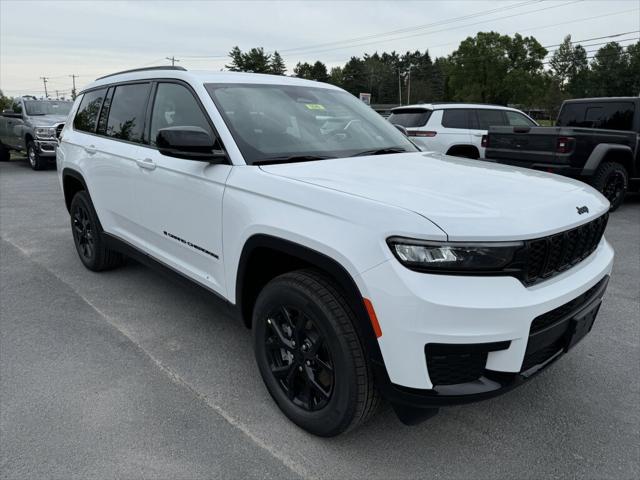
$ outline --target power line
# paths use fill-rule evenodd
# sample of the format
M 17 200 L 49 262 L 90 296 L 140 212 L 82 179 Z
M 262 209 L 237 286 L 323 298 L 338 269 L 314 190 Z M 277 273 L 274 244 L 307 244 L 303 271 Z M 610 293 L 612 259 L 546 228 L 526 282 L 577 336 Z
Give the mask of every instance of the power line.
M 541 0 L 535 1 L 527 1 L 516 4 L 485 11 L 481 12 L 477 12 L 463 16 L 446 19 L 428 24 L 402 28 L 400 29 L 348 39 L 312 45 L 279 50 L 281 52 L 296 52 L 302 50 L 306 50 L 333 45 L 337 45 L 345 43 L 352 43 L 379 37 L 390 36 L 415 30 L 427 29 L 433 27 L 477 17 L 484 16 L 497 12 L 518 8 L 523 6 L 541 2 Z
M 525 12 L 520 12 L 513 14 L 480 21 L 443 29 L 417 33 L 412 34 L 389 39 L 387 41 L 394 41 L 421 36 L 434 35 L 432 34 L 445 32 L 482 24 L 499 20 L 506 19 L 528 14 L 562 7 L 583 1 L 584 0 L 574 0 L 558 5 L 554 5 Z M 324 53 L 324 52 L 349 48 L 365 46 L 380 43 L 379 39 L 374 41 L 361 43 L 351 45 L 347 45 L 329 48 L 317 50 L 315 49 L 307 51 L 297 51 L 296 53 L 301 54 Z M 598 16 L 603 18 L 604 15 Z M 283 52 L 285 50 L 279 50 Z

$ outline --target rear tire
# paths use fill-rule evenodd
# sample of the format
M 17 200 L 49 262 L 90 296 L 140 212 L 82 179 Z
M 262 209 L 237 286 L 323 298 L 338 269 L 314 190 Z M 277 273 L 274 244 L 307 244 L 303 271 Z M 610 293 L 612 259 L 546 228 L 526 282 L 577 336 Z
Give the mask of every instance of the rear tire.
M 269 392 L 283 413 L 292 421 L 310 433 L 325 437 L 334 436 L 361 425 L 374 414 L 380 402 L 380 397 L 374 386 L 372 372 L 354 325 L 356 320 L 344 297 L 325 276 L 313 270 L 299 270 L 278 276 L 267 284 L 258 296 L 253 314 L 253 332 L 255 355 L 262 378 Z
M 122 265 L 125 261 L 125 257 L 120 253 L 108 248 L 106 240 L 90 198 L 86 191 L 79 191 L 74 196 L 71 202 L 70 209 L 71 225 L 75 246 L 81 261 L 86 268 L 93 271 L 102 271 L 112 269 Z
M 44 170 L 47 166 L 46 162 L 40 155 L 37 147 L 34 141 L 32 140 L 27 143 L 27 158 L 30 165 L 33 170 Z
M 592 185 L 606 197 L 611 203 L 610 211 L 614 211 L 623 203 L 629 184 L 629 176 L 627 171 L 621 163 L 613 162 L 604 162 L 598 168 L 593 178 Z
M 6 147 L 5 146 L 0 144 L 0 161 L 5 162 L 11 161 L 10 160 L 10 150 Z

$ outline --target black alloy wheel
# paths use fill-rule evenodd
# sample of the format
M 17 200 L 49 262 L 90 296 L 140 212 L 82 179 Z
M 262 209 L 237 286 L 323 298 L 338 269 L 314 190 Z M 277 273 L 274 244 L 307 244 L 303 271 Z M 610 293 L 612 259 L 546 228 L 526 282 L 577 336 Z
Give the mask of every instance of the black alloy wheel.
M 614 211 L 623 203 L 629 183 L 629 175 L 623 164 L 613 161 L 607 161 L 600 165 L 593 178 L 593 186 L 605 196 L 610 203 L 610 211 Z
M 78 191 L 71 200 L 70 211 L 72 233 L 77 252 L 84 266 L 93 271 L 101 271 L 115 268 L 125 263 L 126 259 L 122 254 L 109 248 L 90 197 L 86 191 Z
M 268 353 L 269 367 L 280 388 L 295 405 L 307 411 L 320 410 L 328 404 L 334 389 L 334 367 L 328 345 L 312 319 L 308 314 L 290 305 L 282 305 L 269 314 L 266 320 L 268 333 L 265 337 L 265 346 Z
M 95 257 L 95 232 L 86 206 L 82 204 L 77 204 L 72 213 L 72 223 L 74 239 L 78 253 L 83 261 L 90 263 L 94 261 Z
M 334 436 L 362 424 L 375 413 L 381 400 L 374 384 L 373 375 L 360 337 L 355 327 L 357 319 L 342 292 L 329 277 L 316 270 L 306 269 L 285 273 L 272 279 L 259 293 L 253 312 L 252 325 L 256 361 L 267 390 L 285 415 L 304 430 L 319 436 Z

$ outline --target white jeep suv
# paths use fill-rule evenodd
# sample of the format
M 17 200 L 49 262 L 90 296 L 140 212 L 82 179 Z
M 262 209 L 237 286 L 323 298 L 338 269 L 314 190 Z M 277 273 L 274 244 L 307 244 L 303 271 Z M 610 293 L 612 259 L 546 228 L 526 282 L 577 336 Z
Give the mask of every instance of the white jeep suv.
M 609 205 L 605 198 L 584 183 L 546 173 L 421 152 L 399 131 L 351 94 L 330 85 L 289 77 L 236 73 L 198 72 L 156 67 L 114 74 L 97 80 L 80 93 L 62 133 L 57 163 L 77 253 L 85 267 L 97 271 L 120 266 L 128 255 L 180 274 L 225 299 L 253 333 L 256 361 L 267 389 L 286 416 L 306 430 L 321 436 L 336 435 L 363 422 L 375 411 L 381 397 L 387 400 L 406 424 L 432 416 L 440 406 L 470 402 L 503 393 L 549 365 L 586 335 L 594 322 L 612 268 L 613 250 L 603 237 Z
M 424 151 L 433 151 L 455 156 L 477 159 L 484 159 L 487 135 L 489 126 L 501 126 L 524 127 L 539 126 L 536 122 L 524 113 L 514 108 L 483 104 L 472 104 L 440 103 L 438 104 L 420 104 L 398 107 L 391 110 L 391 114 L 388 119 L 393 125 L 400 125 L 406 128 L 408 136 Z

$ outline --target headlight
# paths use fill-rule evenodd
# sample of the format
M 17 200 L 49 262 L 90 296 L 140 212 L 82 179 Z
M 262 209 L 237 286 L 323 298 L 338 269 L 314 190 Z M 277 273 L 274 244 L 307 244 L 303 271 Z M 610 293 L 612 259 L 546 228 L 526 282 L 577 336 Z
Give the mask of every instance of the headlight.
M 35 130 L 35 134 L 37 138 L 42 139 L 51 139 L 55 138 L 55 128 L 53 127 L 36 127 Z
M 518 251 L 524 246 L 523 242 L 488 242 L 484 243 L 464 242 L 436 242 L 396 237 L 386 240 L 395 257 L 405 266 L 413 270 L 437 273 L 488 273 L 515 270 L 514 260 Z

